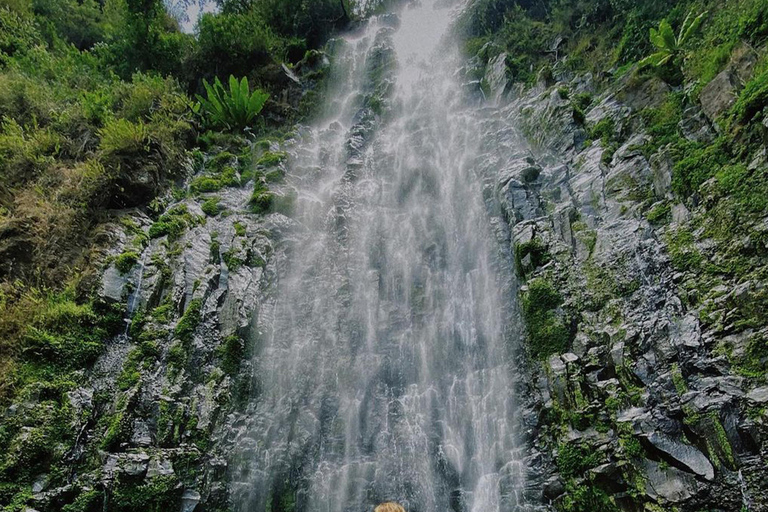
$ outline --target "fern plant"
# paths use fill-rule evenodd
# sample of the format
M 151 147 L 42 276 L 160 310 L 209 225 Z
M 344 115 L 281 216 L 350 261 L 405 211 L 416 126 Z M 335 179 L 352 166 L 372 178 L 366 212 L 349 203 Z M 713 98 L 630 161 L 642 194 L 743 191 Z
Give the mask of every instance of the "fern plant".
M 270 94 L 256 88 L 251 94 L 248 81 L 244 76 L 239 82 L 234 76 L 230 75 L 229 82 L 229 89 L 226 89 L 217 77 L 212 85 L 203 79 L 203 84 L 207 94 L 207 98 L 197 95 L 199 108 L 204 111 L 209 122 L 213 127 L 231 130 L 243 130 L 251 125 L 253 121 L 263 108 Z
M 683 53 L 683 48 L 693 35 L 699 28 L 708 12 L 705 12 L 694 18 L 690 12 L 683 23 L 677 36 L 675 36 L 673 29 L 666 19 L 661 21 L 658 30 L 654 28 L 650 28 L 650 41 L 656 47 L 657 51 L 644 59 L 639 63 L 641 67 L 649 66 L 660 67 L 677 60 Z

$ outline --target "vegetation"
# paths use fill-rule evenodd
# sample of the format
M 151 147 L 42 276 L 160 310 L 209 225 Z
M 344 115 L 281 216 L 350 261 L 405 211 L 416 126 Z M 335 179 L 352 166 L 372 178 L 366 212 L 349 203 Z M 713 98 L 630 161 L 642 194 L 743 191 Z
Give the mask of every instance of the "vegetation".
M 126 332 L 125 305 L 98 299 L 100 271 L 110 265 L 126 276 L 135 270 L 149 242 L 166 248 L 169 260 L 177 256 L 184 233 L 207 220 L 193 211 L 196 200 L 207 217 L 222 214 L 219 200 L 209 193 L 255 181 L 261 186 L 258 202 L 266 212 L 272 197 L 261 170 L 256 171 L 245 129 L 255 138 L 307 113 L 307 108 L 270 101 L 287 87 L 281 64 L 295 65 L 350 21 L 344 4 L 334 0 L 220 0 L 220 12 L 203 15 L 194 34 L 185 34 L 162 0 L 0 0 L 0 408 L 14 404 L 18 413 L 3 420 L 0 430 L 0 507 L 6 511 L 33 508 L 31 485 L 42 474 L 48 475 L 52 489 L 72 484 L 72 475 L 94 474 L 102 464 L 95 450 L 122 451 L 131 441 L 137 394 L 144 373 L 163 357 L 176 372 L 188 368 L 190 340 L 200 320 L 202 301 L 192 300 L 182 315 L 165 297 L 172 277 L 169 263 L 153 258 L 160 305 L 136 311 L 128 332 L 134 346 L 114 379 L 114 391 L 97 393 L 87 411 L 77 411 L 68 394 L 88 384 L 89 370 L 117 334 Z M 167 510 L 179 507 L 180 481 L 160 477 L 143 483 L 116 481 L 111 489 L 68 487 L 51 509 L 79 512 L 95 510 Z M 220 358 L 227 372 L 235 374 L 242 356 L 242 341 L 227 340 Z M 193 422 L 187 412 L 170 422 L 168 442 L 178 442 Z M 147 232 L 123 214 L 124 209 L 141 209 L 152 221 Z M 129 238 L 119 256 L 107 257 L 116 231 L 123 230 Z M 85 438 L 95 439 L 94 451 L 81 454 L 73 445 Z M 179 340 L 164 352 L 156 341 L 175 336 Z M 192 168 L 198 175 L 185 191 L 181 186 Z
M 690 12 L 680 27 L 679 34 L 675 37 L 672 27 L 666 19 L 662 20 L 657 31 L 654 27 L 650 29 L 650 41 L 656 47 L 656 52 L 641 60 L 639 66 L 648 66 L 661 67 L 669 63 L 679 64 L 682 59 L 684 48 L 699 28 L 705 17 L 708 13 L 705 12 L 693 18 Z
M 210 85 L 207 81 L 202 80 L 207 94 L 207 98 L 197 95 L 199 102 L 207 117 L 207 121 L 212 127 L 233 130 L 242 130 L 251 126 L 253 121 L 263 108 L 269 96 L 268 94 L 260 90 L 250 91 L 248 80 L 244 76 L 239 82 L 234 76 L 230 75 L 229 80 L 229 90 L 225 89 L 220 80 L 216 78 L 214 84 Z
M 523 298 L 522 308 L 529 338 L 528 342 L 529 349 L 533 357 L 544 359 L 553 354 L 565 352 L 570 344 L 571 336 L 570 330 L 565 324 L 562 313 L 556 311 L 562 305 L 562 298 L 555 288 L 552 283 L 542 278 L 532 280 L 528 284 L 528 289 Z

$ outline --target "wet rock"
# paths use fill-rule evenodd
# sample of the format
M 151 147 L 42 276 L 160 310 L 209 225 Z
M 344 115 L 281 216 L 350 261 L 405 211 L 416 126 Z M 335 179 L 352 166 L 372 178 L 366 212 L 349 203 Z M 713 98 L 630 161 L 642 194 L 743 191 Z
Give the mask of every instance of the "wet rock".
M 656 433 L 651 433 L 643 436 L 649 443 L 661 453 L 661 455 L 671 463 L 680 465 L 685 469 L 708 480 L 714 480 L 714 468 L 705 455 L 693 446 L 687 445 Z
M 187 489 L 182 493 L 180 512 L 194 512 L 198 506 L 201 500 L 201 496 L 199 492 L 191 489 Z
M 161 456 L 155 456 L 149 460 L 146 476 L 148 478 L 153 478 L 159 476 L 167 476 L 175 474 L 171 461 Z
M 49 475 L 45 474 L 46 475 L 41 475 L 37 478 L 35 480 L 32 486 L 32 490 L 33 494 L 38 494 L 44 491 L 49 487 L 50 483 L 50 479 Z
M 136 477 L 144 475 L 147 472 L 150 458 L 148 454 L 142 453 L 137 454 L 130 454 L 126 456 L 122 466 L 122 469 L 125 474 L 132 477 Z
M 484 83 L 487 89 L 489 95 L 489 99 L 496 100 L 506 92 L 510 81 L 509 68 L 507 65 L 507 53 L 502 53 L 497 56 L 488 62 L 484 79 Z
M 747 398 L 752 402 L 758 404 L 768 404 L 768 386 L 764 387 L 754 389 L 747 394 Z
M 711 121 L 718 121 L 721 116 L 732 107 L 736 100 L 738 88 L 740 84 L 730 69 L 726 69 L 720 73 L 701 90 L 700 97 L 700 101 L 704 112 Z
M 120 302 L 124 300 L 125 286 L 130 281 L 128 276 L 122 275 L 114 266 L 110 266 L 104 273 L 102 278 L 100 295 L 102 298 L 112 302 Z
M 698 486 L 695 477 L 674 467 L 669 467 L 663 468 L 656 462 L 649 460 L 645 460 L 643 464 L 644 474 L 647 484 L 646 488 L 649 496 L 653 499 L 663 503 L 668 503 L 673 504 L 682 502 L 694 496 Z

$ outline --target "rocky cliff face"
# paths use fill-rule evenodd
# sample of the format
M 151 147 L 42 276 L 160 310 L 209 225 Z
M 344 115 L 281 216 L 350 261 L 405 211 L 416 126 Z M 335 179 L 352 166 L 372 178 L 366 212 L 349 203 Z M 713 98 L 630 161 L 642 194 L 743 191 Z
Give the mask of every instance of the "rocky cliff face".
M 527 325 L 532 405 L 538 413 L 528 426 L 534 451 L 530 462 L 543 487 L 543 499 L 564 510 L 768 510 L 766 487 L 768 451 L 768 389 L 756 346 L 765 339 L 765 285 L 760 278 L 765 259 L 766 213 L 741 217 L 747 235 L 731 241 L 705 236 L 703 227 L 714 214 L 716 198 L 703 196 L 685 204 L 673 193 L 668 147 L 657 144 L 649 114 L 664 108 L 674 91 L 658 79 L 622 79 L 599 89 L 590 75 L 574 76 L 564 73 L 525 92 L 505 82 L 492 62 L 482 83 L 486 95 L 506 97 L 505 105 L 488 116 L 494 135 L 488 138 L 488 191 L 501 203 L 521 281 L 522 313 Z M 721 129 L 717 119 L 729 107 L 749 71 L 750 56 L 739 49 L 727 70 L 686 107 L 678 127 L 689 141 L 712 142 Z M 702 270 L 698 263 L 724 264 L 731 244 L 750 246 L 750 273 L 731 275 Z M 515 128 L 528 142 L 529 152 L 512 160 L 494 160 L 495 148 L 515 138 Z M 766 166 L 764 149 L 757 152 L 751 166 Z
M 507 81 L 503 53 L 488 66 L 482 83 L 468 83 L 484 119 L 484 151 L 477 163 L 492 224 L 519 277 L 520 314 L 526 326 L 527 371 L 516 380 L 528 398 L 523 415 L 530 445 L 528 498 L 562 510 L 684 510 L 768 510 L 768 384 L 764 373 L 766 329 L 765 259 L 768 222 L 765 213 L 741 216 L 742 236 L 708 237 L 706 227 L 715 214 L 726 215 L 713 191 L 683 203 L 674 192 L 669 146 L 660 142 L 654 120 L 677 92 L 658 79 L 619 78 L 605 88 L 588 75 L 574 76 L 558 72 L 526 91 Z M 38 510 L 58 510 L 78 496 L 68 510 L 135 510 L 151 502 L 183 510 L 230 510 L 232 448 L 247 437 L 247 399 L 258 393 L 259 379 L 248 362 L 259 347 L 261 306 L 269 301 L 280 263 L 287 259 L 291 191 L 281 180 L 290 143 L 243 141 L 198 157 L 188 191 L 157 204 L 155 218 L 131 210 L 102 235 L 104 270 L 99 291 L 103 300 L 126 309 L 126 332 L 112 341 L 82 385 L 67 394 L 66 423 L 75 434 L 73 447 L 62 447 L 62 475 L 38 474 L 30 495 Z M 692 142 L 711 143 L 723 129 L 718 122 L 750 74 L 750 53 L 740 48 L 727 69 L 683 109 L 677 128 Z M 42 392 L 7 411 L 7 418 L 33 418 L 46 403 Z M 750 263 L 740 273 L 711 270 L 731 264 L 734 249 Z M 33 429 L 22 430 L 13 446 L 34 447 Z M 350 134 L 350 147 L 363 142 L 370 132 L 362 121 L 359 133 Z M 764 151 L 751 154 L 751 166 L 766 167 Z

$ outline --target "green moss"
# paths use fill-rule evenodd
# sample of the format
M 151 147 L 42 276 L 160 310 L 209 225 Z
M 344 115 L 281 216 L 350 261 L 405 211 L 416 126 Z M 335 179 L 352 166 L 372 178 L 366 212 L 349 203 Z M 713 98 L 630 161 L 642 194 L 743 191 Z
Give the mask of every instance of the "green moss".
M 115 262 L 115 266 L 121 274 L 125 274 L 129 272 L 138 262 L 139 256 L 136 252 L 130 251 L 126 251 L 121 254 L 116 258 Z
M 677 269 L 684 271 L 692 271 L 700 268 L 704 258 L 694 244 L 693 234 L 689 231 L 680 227 L 678 229 L 668 232 L 666 239 L 668 249 L 672 263 Z
M 182 488 L 175 476 L 161 476 L 150 479 L 144 484 L 127 483 L 121 482 L 114 486 L 109 501 L 109 510 L 117 512 L 134 512 L 138 511 L 155 512 L 164 512 L 179 509 L 181 501 Z
M 246 226 L 242 223 L 238 221 L 233 224 L 233 226 L 235 231 L 235 235 L 243 237 L 246 236 Z
M 233 247 L 229 249 L 229 250 L 222 254 L 222 258 L 230 272 L 233 272 L 239 269 L 239 268 L 247 261 L 239 256 L 240 251 Z
M 683 395 L 688 392 L 688 388 L 687 384 L 677 363 L 672 365 L 671 372 L 672 380 L 675 387 L 679 395 Z
M 220 199 L 217 197 L 211 197 L 204 201 L 201 207 L 202 211 L 207 215 L 211 217 L 214 217 L 220 213 Z
M 80 493 L 73 502 L 62 507 L 61 512 L 99 512 L 103 509 L 104 503 L 104 495 L 102 491 L 96 490 L 88 490 Z
M 101 418 L 101 423 L 105 425 L 106 429 L 101 442 L 101 448 L 107 451 L 115 451 L 119 448 L 121 444 L 126 442 L 130 439 L 131 431 L 131 422 L 126 413 L 129 403 L 126 396 L 121 396 L 115 404 L 114 412 Z
M 606 148 L 610 146 L 615 137 L 615 133 L 616 129 L 614 119 L 605 117 L 589 128 L 589 138 L 593 140 L 600 140 L 604 148 Z
M 664 202 L 656 205 L 651 210 L 647 212 L 645 216 L 649 223 L 656 225 L 667 224 L 671 219 L 671 207 L 668 203 Z
M 573 444 L 562 444 L 558 447 L 558 451 L 556 459 L 558 470 L 563 478 L 568 479 L 582 476 L 587 470 L 595 467 L 601 464 L 602 460 L 602 455 L 598 452 L 590 447 Z
M 768 68 L 748 82 L 740 94 L 732 110 L 734 121 L 741 124 L 746 124 L 762 112 L 764 108 L 768 105 Z
M 620 509 L 615 505 L 606 492 L 591 484 L 585 484 L 569 488 L 562 502 L 558 504 L 558 509 L 562 512 L 619 512 Z
M 158 238 L 166 235 L 170 241 L 175 241 L 189 228 L 198 225 L 202 219 L 190 214 L 186 206 L 182 204 L 172 208 L 158 219 L 150 228 L 149 233 L 150 238 Z
M 190 185 L 190 189 L 195 193 L 209 193 L 216 192 L 226 187 L 240 186 L 240 181 L 235 168 L 227 166 L 217 173 L 200 176 L 194 179 Z
M 731 153 L 726 138 L 720 137 L 712 144 L 705 144 L 680 140 L 675 143 L 672 148 L 672 154 L 674 160 L 672 186 L 674 192 L 684 197 L 688 197 L 699 189 L 702 184 L 709 179 L 724 165 L 729 161 Z
M 288 157 L 287 153 L 283 152 L 277 152 L 267 151 L 255 162 L 257 167 L 267 168 L 274 167 L 285 161 Z
M 176 326 L 175 331 L 176 337 L 184 343 L 190 342 L 194 332 L 201 320 L 201 312 L 203 304 L 203 300 L 198 298 L 191 301 Z
M 515 260 L 518 273 L 523 280 L 526 273 L 522 262 L 526 257 L 530 257 L 532 269 L 535 269 L 544 265 L 550 261 L 551 257 L 545 245 L 538 238 L 534 238 L 528 242 L 515 245 Z
M 236 335 L 231 335 L 226 338 L 219 350 L 219 355 L 222 361 L 221 367 L 224 372 L 230 375 L 234 375 L 238 373 L 241 363 L 245 353 L 245 346 L 242 339 Z
M 139 364 L 142 358 L 142 351 L 138 348 L 134 348 L 129 354 L 121 372 L 116 381 L 119 390 L 125 391 L 134 387 L 139 383 L 141 376 L 139 369 Z
M 272 208 L 274 200 L 274 194 L 267 189 L 262 183 L 258 183 L 253 192 L 250 202 L 252 212 L 256 214 L 261 214 L 268 213 Z
M 540 359 L 545 359 L 553 354 L 565 352 L 570 344 L 571 338 L 571 333 L 556 310 L 562 303 L 562 298 L 550 282 L 542 278 L 538 278 L 529 282 L 528 291 L 523 295 L 522 307 L 529 340 L 528 348 L 533 356 Z

